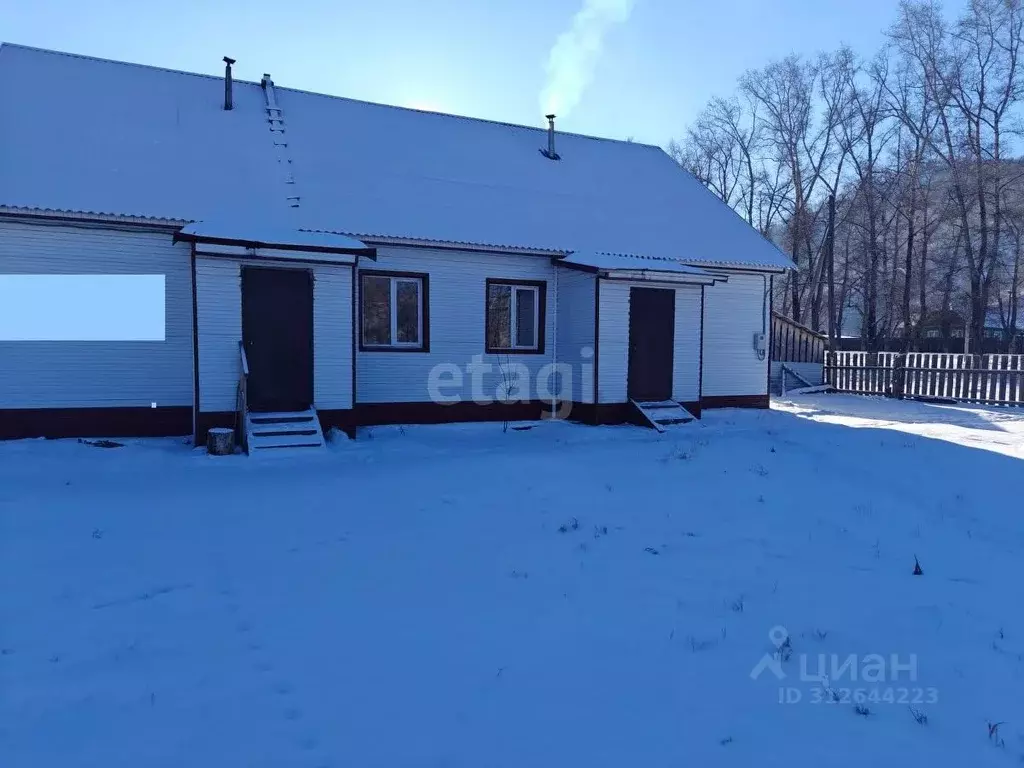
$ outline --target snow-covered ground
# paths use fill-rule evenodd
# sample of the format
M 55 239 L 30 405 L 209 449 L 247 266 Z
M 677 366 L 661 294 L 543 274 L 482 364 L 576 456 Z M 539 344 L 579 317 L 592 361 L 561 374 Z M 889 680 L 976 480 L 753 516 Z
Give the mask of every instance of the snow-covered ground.
M 1024 411 L 940 406 L 822 394 L 777 403 L 771 412 L 717 411 L 666 436 L 633 427 L 592 428 L 556 422 L 502 434 L 499 424 L 381 429 L 307 459 L 212 459 L 173 440 L 140 441 L 109 450 L 68 441 L 0 443 L 0 764 L 14 768 L 336 766 L 1005 766 L 1024 760 Z M 810 679 L 835 667 L 827 682 Z

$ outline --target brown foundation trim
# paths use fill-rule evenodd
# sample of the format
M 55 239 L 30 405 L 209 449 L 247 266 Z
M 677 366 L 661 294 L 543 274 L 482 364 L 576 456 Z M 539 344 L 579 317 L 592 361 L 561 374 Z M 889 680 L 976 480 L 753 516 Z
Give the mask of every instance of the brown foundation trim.
M 631 403 L 607 403 L 599 404 L 574 402 L 568 416 L 569 420 L 591 425 L 607 425 L 630 424 L 646 427 L 651 427 L 638 413 Z M 679 403 L 696 417 L 700 419 L 701 411 L 701 403 L 697 401 Z
M 195 445 L 205 445 L 208 431 L 212 428 L 235 428 L 236 414 L 233 410 L 229 412 L 199 412 L 196 419 L 196 426 Z
M 173 406 L 169 407 L 124 407 L 106 408 L 100 407 L 21 409 L 0 409 L 0 439 L 99 437 L 129 437 L 184 436 L 192 433 L 192 406 Z
M 702 407 L 700 401 L 690 401 L 688 402 L 680 402 L 680 405 L 685 408 L 698 419 L 701 417 L 701 413 Z
M 356 425 L 354 411 L 351 409 L 335 409 L 331 410 L 318 410 L 317 413 L 321 428 L 326 438 L 328 431 L 333 428 L 337 428 L 343 432 L 351 439 L 356 438 Z
M 449 404 L 422 402 L 359 404 L 354 409 L 354 425 L 361 426 L 396 424 L 431 424 L 482 421 L 503 421 L 540 420 L 544 411 L 550 411 L 550 401 L 533 401 L 510 403 L 497 402 L 484 404 L 469 401 Z
M 761 395 L 749 395 L 715 396 L 703 397 L 701 401 L 701 407 L 705 409 L 714 408 L 769 408 L 769 397 L 766 393 Z
M 615 425 L 627 423 L 636 423 L 637 413 L 630 403 L 611 403 L 599 404 L 574 402 L 568 414 L 569 420 L 591 425 Z

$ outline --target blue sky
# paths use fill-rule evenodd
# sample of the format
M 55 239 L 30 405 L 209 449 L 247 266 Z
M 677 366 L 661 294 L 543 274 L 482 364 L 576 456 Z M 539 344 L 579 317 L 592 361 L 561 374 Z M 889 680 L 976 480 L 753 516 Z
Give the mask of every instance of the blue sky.
M 582 0 L 282 0 L 149 2 L 137 0 L 36 0 L 6 3 L 0 19 L 0 40 L 206 73 L 223 72 L 222 55 L 237 58 L 236 77 L 255 81 L 266 71 L 281 85 L 388 103 L 416 106 L 518 123 L 541 124 L 540 102 L 549 50 L 582 5 Z M 848 43 L 861 52 L 874 53 L 896 12 L 897 0 L 862 0 L 847 3 L 780 0 L 637 0 L 628 19 L 609 30 L 591 82 L 575 110 L 558 123 L 564 130 L 664 144 L 678 136 L 711 94 L 729 94 L 741 72 L 793 51 L 808 53 Z

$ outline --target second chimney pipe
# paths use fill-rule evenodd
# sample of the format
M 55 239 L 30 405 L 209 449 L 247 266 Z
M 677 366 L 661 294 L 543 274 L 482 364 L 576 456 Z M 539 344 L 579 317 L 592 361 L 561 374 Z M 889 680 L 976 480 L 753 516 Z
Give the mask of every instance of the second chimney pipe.
M 554 114 L 549 114 L 545 116 L 549 123 L 548 132 L 548 146 L 546 155 L 551 159 L 557 160 L 559 157 L 555 150 L 555 135 L 554 122 L 556 115 Z
M 226 56 L 223 59 L 226 65 L 225 72 L 225 83 L 224 110 L 233 110 L 232 80 L 232 72 L 231 68 L 235 60 Z

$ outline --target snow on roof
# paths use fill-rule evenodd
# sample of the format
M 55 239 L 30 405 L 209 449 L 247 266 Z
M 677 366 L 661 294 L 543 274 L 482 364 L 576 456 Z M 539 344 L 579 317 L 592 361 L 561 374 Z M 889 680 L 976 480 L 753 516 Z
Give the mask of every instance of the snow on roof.
M 539 151 L 546 143 L 545 130 L 388 106 L 276 87 L 296 185 L 286 193 L 267 121 L 263 91 L 259 84 L 234 80 L 234 110 L 222 110 L 223 79 L 4 44 L 0 48 L 0 101 L 8 118 L 0 122 L 0 206 L 128 215 L 183 220 L 289 221 L 294 229 L 338 232 L 367 240 L 393 238 L 556 251 L 602 251 L 702 263 L 787 268 L 793 263 L 658 147 L 558 132 L 556 142 L 561 161 L 548 160 Z M 298 193 L 300 208 L 290 210 L 285 195 Z
M 596 271 L 612 271 L 619 270 L 637 272 L 658 272 L 683 274 L 714 279 L 715 275 L 701 268 L 690 266 L 674 260 L 646 258 L 628 255 L 593 252 L 573 252 L 563 258 L 554 260 L 556 264 Z
M 209 222 L 202 221 L 188 224 L 179 231 L 187 239 L 194 239 L 198 241 L 232 243 L 266 247 L 279 246 L 349 253 L 364 253 L 374 251 L 364 243 L 351 237 L 329 233 L 304 231 L 282 226 L 277 226 L 258 221 L 251 223 Z

